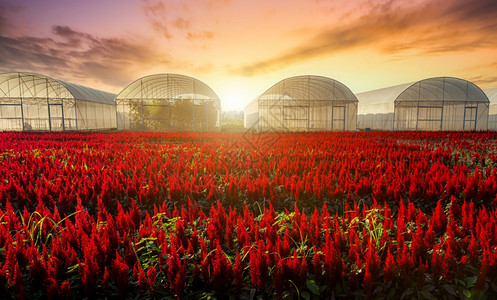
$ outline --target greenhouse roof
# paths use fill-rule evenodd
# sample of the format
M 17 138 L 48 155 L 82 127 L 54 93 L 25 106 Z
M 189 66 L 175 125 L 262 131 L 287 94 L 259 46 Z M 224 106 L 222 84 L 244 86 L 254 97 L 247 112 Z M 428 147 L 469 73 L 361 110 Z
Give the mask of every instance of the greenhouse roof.
M 403 92 L 410 86 L 414 83 L 406 83 L 408 84 L 403 84 L 395 86 L 379 89 L 357 94 L 356 95 L 359 101 L 359 105 L 377 104 L 393 102 Z
M 188 76 L 177 74 L 164 73 L 146 76 L 136 80 L 123 89 L 117 96 L 115 100 L 132 99 L 188 99 L 212 99 L 220 110 L 220 102 L 219 98 L 211 88 L 200 80 Z
M 425 101 L 459 101 L 463 102 L 467 101 L 474 102 L 484 102 L 488 103 L 489 101 L 484 92 L 476 85 L 468 81 L 462 79 L 450 77 L 437 77 L 435 78 L 431 78 L 419 81 L 413 84 L 394 100 L 397 101 L 410 101 L 414 100 Z
M 404 84 L 358 94 L 356 95 L 359 100 L 360 105 L 391 103 L 397 101 L 457 101 L 488 102 L 488 99 L 484 92 L 476 85 L 468 81 L 462 79 L 450 77 L 436 77 L 418 81 L 413 83 Z
M 55 79 L 47 76 L 34 73 L 22 72 L 10 72 L 0 74 L 0 98 L 69 98 L 79 100 L 115 105 L 115 94 L 110 93 Z
M 79 100 L 84 100 L 101 103 L 115 105 L 115 100 L 116 94 L 114 94 L 90 88 L 75 84 L 63 81 L 60 81 L 69 91 L 75 98 Z
M 303 76 L 297 76 L 284 79 L 274 85 L 256 99 L 258 100 L 271 99 L 305 100 L 318 101 L 343 100 L 357 102 L 356 96 L 345 85 L 338 81 L 324 76 L 305 75 Z

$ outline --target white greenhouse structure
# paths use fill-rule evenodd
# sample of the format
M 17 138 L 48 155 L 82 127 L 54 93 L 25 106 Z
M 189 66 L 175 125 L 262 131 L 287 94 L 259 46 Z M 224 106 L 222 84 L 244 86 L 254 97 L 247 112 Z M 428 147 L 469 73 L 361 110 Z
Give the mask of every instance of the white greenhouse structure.
M 216 131 L 220 130 L 221 112 L 221 107 L 219 98 L 209 86 L 197 79 L 187 76 L 176 74 L 157 74 L 143 77 L 131 83 L 116 96 L 117 114 L 117 124 L 119 130 L 146 131 L 188 131 L 199 132 Z
M 484 90 L 490 102 L 489 108 L 488 129 L 491 130 L 497 130 L 497 88 L 490 88 L 492 89 L 488 89 Z
M 306 75 L 287 78 L 275 84 L 260 96 L 248 104 L 244 110 L 244 126 L 262 132 L 273 131 L 277 132 L 284 131 L 335 131 L 356 130 L 357 112 L 358 101 L 355 95 L 343 84 L 333 79 L 321 76 Z
M 78 85 L 38 74 L 17 72 L 0 74 L 0 131 L 59 131 L 82 130 L 97 130 L 116 129 L 115 94 L 105 92 Z
M 358 112 L 358 128 L 376 130 L 401 130 L 451 131 L 486 130 L 489 114 L 489 100 L 484 92 L 476 85 L 466 80 L 450 77 L 436 77 L 412 83 L 361 93 L 356 95 L 359 101 Z

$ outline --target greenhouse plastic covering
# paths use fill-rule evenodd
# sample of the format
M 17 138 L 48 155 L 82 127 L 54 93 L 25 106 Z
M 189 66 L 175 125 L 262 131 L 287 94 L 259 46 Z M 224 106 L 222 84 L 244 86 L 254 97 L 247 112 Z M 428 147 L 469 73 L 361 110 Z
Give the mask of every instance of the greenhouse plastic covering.
M 0 130 L 7 131 L 32 130 L 53 131 L 76 130 L 93 130 L 116 129 L 116 120 L 114 94 L 109 93 L 51 78 L 43 75 L 31 73 L 2 73 L 0 77 Z
M 484 90 L 484 91 L 488 98 L 490 102 L 489 112 L 488 127 L 489 130 L 497 130 L 497 88 L 491 88 L 493 89 L 488 89 Z
M 176 74 L 157 74 L 141 78 L 133 82 L 121 91 L 116 97 L 118 125 L 118 129 L 125 130 L 175 131 L 214 131 L 220 128 L 221 107 L 219 98 L 211 88 L 204 83 L 192 77 Z
M 277 83 L 245 107 L 245 127 L 260 131 L 330 131 L 356 130 L 357 98 L 346 86 L 339 82 L 330 78 L 319 76 L 311 76 L 307 75 L 288 78 Z
M 489 100 L 483 91 L 476 85 L 466 80 L 449 77 L 436 77 L 408 84 L 357 94 L 359 100 L 358 115 L 358 128 L 362 129 L 385 130 L 427 130 L 431 131 L 444 130 L 486 130 L 487 126 L 489 110 Z

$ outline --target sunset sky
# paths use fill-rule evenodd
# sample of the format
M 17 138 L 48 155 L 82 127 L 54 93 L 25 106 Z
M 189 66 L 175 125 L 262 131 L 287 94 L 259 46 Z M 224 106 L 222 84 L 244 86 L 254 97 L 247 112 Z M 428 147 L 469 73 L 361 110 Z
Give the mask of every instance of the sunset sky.
M 343 83 L 356 93 L 436 76 L 455 76 L 472 81 L 483 88 L 497 87 L 497 0 L 491 0 L 389 0 L 346 1 L 340 0 L 124 0 L 0 0 L 0 72 L 17 71 L 35 72 L 71 82 L 116 93 L 139 77 L 159 73 L 177 73 L 198 78 L 213 88 L 221 99 L 223 110 L 242 109 L 251 100 L 284 78 L 299 75 L 321 75 L 335 79 Z

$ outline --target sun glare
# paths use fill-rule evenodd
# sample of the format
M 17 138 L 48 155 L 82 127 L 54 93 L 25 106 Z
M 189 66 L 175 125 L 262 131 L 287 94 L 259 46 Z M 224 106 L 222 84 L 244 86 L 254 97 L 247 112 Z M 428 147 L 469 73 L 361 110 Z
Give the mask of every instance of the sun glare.
M 234 110 L 239 111 L 243 110 L 246 105 L 249 102 L 244 100 L 240 91 L 238 90 L 228 90 L 224 95 L 220 95 L 222 108 L 223 111 L 232 111 Z

